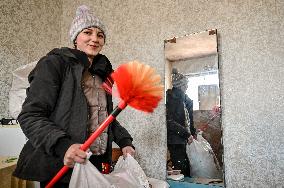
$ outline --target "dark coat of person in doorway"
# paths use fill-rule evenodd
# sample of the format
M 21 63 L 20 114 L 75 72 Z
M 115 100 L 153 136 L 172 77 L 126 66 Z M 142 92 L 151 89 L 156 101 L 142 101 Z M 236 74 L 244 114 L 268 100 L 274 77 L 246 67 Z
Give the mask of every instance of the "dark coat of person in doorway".
M 186 77 L 174 69 L 172 75 L 172 80 L 173 88 L 167 90 L 166 97 L 166 110 L 167 132 L 167 144 L 170 155 L 171 161 L 174 169 L 179 170 L 186 176 L 190 176 L 190 163 L 188 157 L 186 153 L 186 145 L 191 142 L 192 138 L 196 134 L 196 130 L 193 123 L 193 102 L 186 94 L 187 87 L 188 82 Z

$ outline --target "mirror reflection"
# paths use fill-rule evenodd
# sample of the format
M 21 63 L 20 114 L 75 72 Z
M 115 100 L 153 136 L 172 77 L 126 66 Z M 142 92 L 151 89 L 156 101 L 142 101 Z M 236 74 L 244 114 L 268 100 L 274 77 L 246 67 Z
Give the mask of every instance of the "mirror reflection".
M 215 179 L 218 183 L 222 183 L 222 166 L 223 168 L 222 158 L 223 150 L 221 142 L 221 123 L 220 96 L 218 64 L 217 35 L 217 30 L 216 29 L 165 40 L 165 58 L 166 62 L 165 69 L 166 108 L 167 130 L 168 159 L 167 163 L 168 178 L 175 174 L 180 174 L 180 177 L 198 178 L 202 178 L 206 180 Z

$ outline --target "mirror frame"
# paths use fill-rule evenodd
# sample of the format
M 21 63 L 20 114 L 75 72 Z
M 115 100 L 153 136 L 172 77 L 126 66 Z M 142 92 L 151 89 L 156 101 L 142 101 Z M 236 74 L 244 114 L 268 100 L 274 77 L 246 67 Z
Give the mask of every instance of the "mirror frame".
M 220 61 L 219 44 L 218 39 L 219 41 L 219 36 L 217 32 L 217 29 L 209 29 L 211 30 L 207 30 L 200 32 L 198 32 L 187 35 L 185 35 L 181 37 L 175 37 L 168 39 L 164 40 L 164 44 L 165 62 L 165 75 L 164 79 L 165 83 L 165 99 L 164 103 L 166 104 L 167 95 L 166 92 L 168 89 L 172 88 L 171 73 L 171 71 L 173 67 L 172 62 L 168 60 L 167 56 L 166 45 L 168 43 L 176 43 L 178 39 L 203 33 L 207 33 L 210 35 L 215 35 L 216 39 L 215 41 L 216 45 L 215 48 L 215 52 L 212 52 L 212 54 L 215 53 L 217 58 L 217 68 L 218 74 L 217 72 L 218 77 L 219 99 L 220 117 L 219 121 L 220 127 L 221 136 L 220 139 L 222 150 L 222 155 L 221 159 L 222 167 L 222 175 L 224 186 L 225 184 L 225 175 L 224 156 L 223 138 L 223 134 L 222 113 L 222 96 L 220 68 Z M 188 58 L 184 58 L 178 59 L 178 58 L 175 60 L 183 60 L 187 59 L 187 60 L 191 59 L 190 57 Z

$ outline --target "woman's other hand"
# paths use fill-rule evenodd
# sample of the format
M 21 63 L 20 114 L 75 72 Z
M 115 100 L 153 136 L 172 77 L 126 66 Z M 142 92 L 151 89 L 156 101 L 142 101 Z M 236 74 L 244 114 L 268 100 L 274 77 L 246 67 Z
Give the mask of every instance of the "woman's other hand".
M 194 137 L 191 135 L 192 136 L 188 137 L 188 141 L 187 139 L 188 144 L 191 144 L 193 141 Z
M 122 147 L 122 151 L 124 158 L 127 157 L 127 153 L 128 153 L 132 156 L 134 156 L 135 152 L 135 151 L 131 146 L 127 146 L 123 148 Z
M 79 148 L 83 144 L 74 144 L 70 146 L 66 152 L 64 158 L 64 165 L 70 168 L 73 168 L 75 164 L 75 162 L 80 163 L 84 163 L 87 157 L 87 154 Z

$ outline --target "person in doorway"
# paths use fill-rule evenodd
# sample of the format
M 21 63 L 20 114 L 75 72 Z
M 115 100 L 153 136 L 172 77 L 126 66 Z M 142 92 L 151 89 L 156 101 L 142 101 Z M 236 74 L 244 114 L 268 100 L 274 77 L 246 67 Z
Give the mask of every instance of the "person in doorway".
M 83 5 L 78 7 L 76 14 L 70 29 L 70 37 L 75 49 L 66 47 L 54 49 L 41 59 L 29 76 L 30 87 L 27 90 L 27 95 L 18 119 L 22 129 L 28 140 L 21 152 L 16 168 L 13 174 L 17 177 L 23 179 L 41 182 L 41 187 L 45 187 L 47 184 L 64 165 L 72 168 L 75 163 L 84 163 L 87 156 L 80 148 L 81 144 L 94 132 L 113 110 L 112 97 L 102 89 L 102 82 L 112 86 L 112 81 L 109 74 L 113 71 L 112 66 L 108 58 L 100 53 L 105 44 L 106 36 L 106 29 L 104 25 L 91 11 L 87 6 Z M 111 164 L 112 150 L 112 141 L 116 142 L 121 149 L 124 156 L 128 153 L 134 155 L 135 149 L 132 143 L 133 139 L 126 129 L 124 128 L 115 120 L 99 137 L 90 147 L 92 154 L 89 160 L 101 171 L 106 164 Z M 71 169 L 54 187 L 68 187 L 72 171 Z
M 166 95 L 166 110 L 167 132 L 167 144 L 170 155 L 170 157 L 173 167 L 173 169 L 182 171 L 180 172 L 186 176 L 190 176 L 190 163 L 188 157 L 186 153 L 186 145 L 192 142 L 193 137 L 196 137 L 196 130 L 193 124 L 193 101 L 186 95 L 186 91 L 188 86 L 188 82 L 187 78 L 183 74 L 179 73 L 177 69 L 173 69 L 172 74 L 172 82 L 173 88 L 167 90 Z

